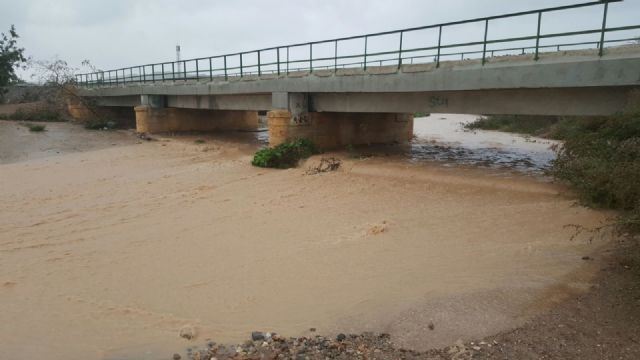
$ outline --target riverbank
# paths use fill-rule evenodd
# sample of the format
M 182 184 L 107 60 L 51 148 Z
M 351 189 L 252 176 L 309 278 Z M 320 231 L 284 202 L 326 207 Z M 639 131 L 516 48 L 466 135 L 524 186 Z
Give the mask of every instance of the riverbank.
M 321 159 L 315 156 L 299 168 L 285 171 L 258 169 L 249 164 L 259 142 L 218 135 L 137 141 L 125 132 L 86 132 L 88 137 L 122 136 L 122 144 L 0 164 L 1 236 L 0 340 L 4 353 L 19 360 L 43 356 L 70 359 L 162 359 L 212 339 L 221 343 L 243 342 L 253 330 L 274 331 L 291 336 L 323 335 L 332 338 L 341 333 L 389 333 L 395 346 L 421 351 L 449 346 L 459 339 L 479 339 L 518 327 L 555 307 L 557 303 L 588 291 L 606 260 L 600 255 L 609 248 L 609 239 L 600 238 L 590 242 L 584 237 L 569 242 L 572 232 L 565 224 L 594 225 L 609 215 L 577 206 L 563 187 L 511 171 L 415 161 L 398 155 L 355 157 L 348 153 L 330 154 L 343 160 L 339 171 L 308 176 L 305 169 Z M 190 341 L 180 336 L 180 329 L 194 329 Z

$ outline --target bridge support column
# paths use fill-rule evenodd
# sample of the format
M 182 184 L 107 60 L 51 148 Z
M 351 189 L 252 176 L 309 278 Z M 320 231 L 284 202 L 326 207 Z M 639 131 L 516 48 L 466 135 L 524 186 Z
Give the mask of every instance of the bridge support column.
M 135 107 L 136 119 L 136 131 L 143 133 L 151 133 L 201 131 L 220 131 L 227 130 L 250 131 L 258 129 L 258 113 L 254 111 L 216 110 L 197 109 L 171 108 L 164 107 L 164 102 L 155 96 L 149 96 L 146 100 L 143 96 L 142 106 Z
M 310 112 L 294 116 L 289 110 L 273 110 L 268 113 L 268 121 L 270 145 L 274 146 L 291 139 L 300 138 L 308 138 L 322 148 L 335 148 L 349 145 L 395 143 L 403 143 L 409 141 L 413 135 L 413 115 L 398 113 L 356 113 L 334 112 Z

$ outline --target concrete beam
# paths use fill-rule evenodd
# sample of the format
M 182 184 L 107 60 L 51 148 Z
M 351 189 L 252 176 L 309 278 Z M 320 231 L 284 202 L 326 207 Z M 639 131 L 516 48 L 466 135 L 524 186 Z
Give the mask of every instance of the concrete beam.
M 443 113 L 485 114 L 561 115 L 592 116 L 610 115 L 627 110 L 631 111 L 639 88 L 627 87 L 606 87 L 602 88 L 531 89 L 431 92 L 395 93 L 332 93 L 315 93 L 310 95 L 310 111 L 325 112 L 420 112 Z
M 96 106 L 117 107 L 133 107 L 141 105 L 141 97 L 138 95 L 128 95 L 126 96 L 100 97 L 94 98 Z
M 171 95 L 167 96 L 167 107 L 198 109 L 221 110 L 245 110 L 262 111 L 272 109 L 272 98 L 271 94 L 244 94 L 242 95 L 183 95 L 185 96 Z

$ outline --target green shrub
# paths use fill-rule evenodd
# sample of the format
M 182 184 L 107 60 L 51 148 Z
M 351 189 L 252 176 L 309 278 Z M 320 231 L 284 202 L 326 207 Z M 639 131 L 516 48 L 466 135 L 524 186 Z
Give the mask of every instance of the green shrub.
M 300 159 L 303 159 L 319 153 L 318 148 L 310 140 L 304 139 L 296 139 L 284 143 L 271 148 L 262 149 L 256 152 L 252 161 L 252 165 L 267 168 L 280 168 L 280 169 L 296 167 Z
M 555 124 L 559 121 L 559 117 L 541 116 L 509 115 L 492 115 L 479 118 L 475 121 L 467 124 L 464 127 L 470 130 L 493 130 L 540 136 L 549 130 L 551 126 Z
M 553 176 L 566 182 L 574 188 L 584 203 L 591 206 L 619 210 L 623 212 L 620 223 L 640 231 L 640 114 L 633 115 L 619 115 L 606 118 L 594 118 L 580 121 L 572 125 L 564 135 L 565 141 L 563 146 L 558 147 L 558 155 L 550 171 Z
M 25 124 L 26 127 L 29 128 L 29 131 L 34 132 L 41 132 L 45 131 L 46 127 L 45 125 L 31 124 Z
M 86 129 L 93 130 L 109 130 L 117 128 L 118 124 L 114 121 L 106 119 L 94 119 L 87 121 L 84 126 Z

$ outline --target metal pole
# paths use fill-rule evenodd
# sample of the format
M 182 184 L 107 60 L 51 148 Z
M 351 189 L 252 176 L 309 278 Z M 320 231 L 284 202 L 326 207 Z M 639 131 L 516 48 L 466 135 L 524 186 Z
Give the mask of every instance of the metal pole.
M 240 53 L 240 75 L 242 79 L 243 76 L 243 55 L 244 54 Z
M 337 72 L 337 67 L 338 69 L 337 62 L 338 46 L 338 42 L 336 39 L 334 46 L 334 71 Z
M 165 69 L 164 65 L 166 64 L 163 63 L 161 64 L 162 78 L 163 83 L 165 80 Z
M 398 60 L 398 69 L 400 69 L 402 65 L 402 56 L 403 38 L 403 31 L 401 31 L 400 34 L 399 55 Z
M 172 81 L 175 81 L 175 63 L 173 62 L 171 63 L 172 67 Z
M 312 61 L 313 55 L 313 43 L 310 43 L 309 53 L 310 55 L 309 59 L 310 69 L 309 71 L 312 72 L 313 70 L 313 59 Z
M 258 75 L 261 76 L 261 51 L 257 51 L 258 59 Z
M 603 56 L 604 52 L 604 44 L 606 29 L 607 22 L 608 8 L 609 3 L 605 1 L 604 6 L 604 10 L 602 27 L 600 43 L 599 50 L 599 56 Z
M 196 70 L 196 80 L 200 79 L 199 78 L 199 60 L 197 59 L 195 60 Z
M 132 82 L 134 82 L 133 72 L 133 68 L 129 68 L 130 72 L 131 83 Z M 103 83 L 104 81 L 104 73 L 101 74 L 102 80 Z
M 536 39 L 536 43 L 534 60 L 539 60 L 539 48 L 540 38 L 541 28 L 542 12 L 539 12 L 538 15 L 537 32 Z
M 184 79 L 186 82 L 187 78 L 186 62 L 186 61 L 187 60 L 183 61 L 183 67 Z
M 228 79 L 227 66 L 227 55 L 224 55 L 224 71 L 225 81 L 229 80 Z
M 152 83 L 155 83 L 155 65 L 151 65 L 152 67 Z
M 277 74 L 280 75 L 280 49 L 278 46 L 277 51 Z
M 367 54 L 368 40 L 368 36 L 365 36 L 364 56 L 364 69 L 366 72 L 367 68 Z
M 439 26 L 438 46 L 437 50 L 436 67 L 437 68 L 439 68 L 440 64 L 441 43 L 442 33 L 442 26 Z
M 489 19 L 485 20 L 485 29 L 483 47 L 483 51 L 482 64 L 483 66 L 486 62 L 486 51 L 487 45 L 488 29 Z
M 289 73 L 289 46 L 287 46 L 286 58 L 287 64 L 286 62 L 287 72 L 287 76 Z
M 142 69 L 143 79 L 143 83 L 146 83 L 146 71 L 145 66 L 142 66 L 141 69 Z
M 210 81 L 214 80 L 213 79 L 212 66 L 212 59 L 210 56 L 209 61 L 209 69 Z

